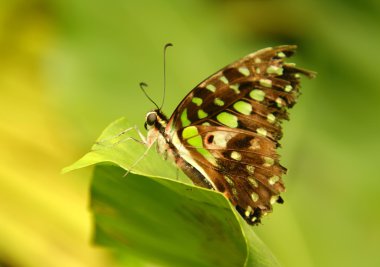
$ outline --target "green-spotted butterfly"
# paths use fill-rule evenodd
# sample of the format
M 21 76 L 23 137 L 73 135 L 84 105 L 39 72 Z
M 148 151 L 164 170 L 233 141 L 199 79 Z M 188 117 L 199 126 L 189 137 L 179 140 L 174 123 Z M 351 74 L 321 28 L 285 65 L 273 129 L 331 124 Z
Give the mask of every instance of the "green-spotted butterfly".
M 287 109 L 293 106 L 296 102 L 299 92 L 301 74 L 314 78 L 314 72 L 298 68 L 292 63 L 285 63 L 285 59 L 291 56 L 297 48 L 293 44 L 271 48 L 267 48 L 248 55 L 220 70 L 196 86 L 179 104 L 170 118 L 167 118 L 159 107 L 146 115 L 145 127 L 148 131 L 146 138 L 140 135 L 144 143 L 149 147 L 156 143 L 158 151 L 173 161 L 196 185 L 219 191 L 233 204 L 244 219 L 251 225 L 260 222 L 261 217 L 272 210 L 272 204 L 284 202 L 279 194 L 285 189 L 281 176 L 287 171 L 280 163 L 276 149 L 279 145 L 278 140 L 282 137 L 281 122 L 288 117 Z

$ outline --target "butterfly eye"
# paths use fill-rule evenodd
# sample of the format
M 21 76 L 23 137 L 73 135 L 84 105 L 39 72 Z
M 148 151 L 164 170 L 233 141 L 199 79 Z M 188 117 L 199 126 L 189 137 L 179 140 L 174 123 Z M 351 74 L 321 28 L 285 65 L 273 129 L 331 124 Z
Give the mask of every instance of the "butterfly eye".
M 209 144 L 213 143 L 214 139 L 214 135 L 209 135 L 207 138 L 207 143 Z
M 157 118 L 157 117 L 156 113 L 150 113 L 147 117 L 146 121 L 147 125 L 151 126 L 156 122 Z

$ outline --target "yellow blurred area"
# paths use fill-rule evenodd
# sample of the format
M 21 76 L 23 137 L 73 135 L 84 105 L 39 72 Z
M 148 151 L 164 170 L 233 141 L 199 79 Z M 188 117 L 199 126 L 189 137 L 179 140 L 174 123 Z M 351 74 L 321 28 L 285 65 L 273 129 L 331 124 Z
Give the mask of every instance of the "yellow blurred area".
M 47 96 L 47 87 L 41 76 L 41 58 L 54 40 L 55 36 L 51 19 L 33 3 L 26 1 L 13 1 L 0 4 L 0 155 L 0 266 L 73 266 L 108 266 L 108 257 L 99 249 L 95 249 L 90 245 L 91 233 L 90 215 L 87 209 L 88 180 L 79 180 L 77 175 L 60 176 L 60 169 L 78 155 L 72 142 L 65 132 L 68 127 L 67 123 L 51 104 Z

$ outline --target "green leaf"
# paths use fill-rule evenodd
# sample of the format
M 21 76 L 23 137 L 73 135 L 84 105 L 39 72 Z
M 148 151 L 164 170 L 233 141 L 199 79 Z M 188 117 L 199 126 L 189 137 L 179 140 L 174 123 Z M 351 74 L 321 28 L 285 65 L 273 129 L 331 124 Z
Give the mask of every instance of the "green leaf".
M 117 135 L 130 127 L 124 118 L 113 123 L 104 131 L 91 151 L 74 164 L 64 169 L 64 172 L 91 165 L 96 164 L 91 187 L 91 208 L 93 212 L 95 225 L 95 243 L 112 248 L 122 258 L 139 257 L 147 262 L 167 266 L 252 266 L 259 267 L 280 266 L 273 255 L 253 231 L 253 227 L 248 225 L 235 211 L 226 198 L 220 193 L 191 185 L 182 173 L 177 181 L 176 170 L 174 166 L 163 160 L 154 151 L 150 151 L 139 163 L 134 166 L 128 175 L 124 176 L 126 172 L 146 150 L 144 145 L 127 137 L 139 138 L 132 130 L 120 136 Z

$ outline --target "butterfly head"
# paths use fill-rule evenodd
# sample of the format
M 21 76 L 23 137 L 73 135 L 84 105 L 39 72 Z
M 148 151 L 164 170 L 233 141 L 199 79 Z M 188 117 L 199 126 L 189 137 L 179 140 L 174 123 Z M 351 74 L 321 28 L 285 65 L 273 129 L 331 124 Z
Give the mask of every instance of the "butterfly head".
M 147 113 L 146 118 L 144 125 L 145 129 L 148 130 L 152 128 L 153 126 L 154 128 L 154 126 L 157 121 L 157 113 L 154 111 L 152 111 Z
M 167 124 L 167 117 L 158 109 L 156 109 L 147 113 L 144 125 L 145 129 L 149 131 L 152 129 L 156 129 L 160 131 L 162 129 L 164 130 Z
M 164 136 L 167 123 L 167 117 L 158 109 L 157 109 L 147 113 L 144 125 L 145 128 L 148 132 L 147 136 L 147 140 L 148 144 L 151 144 L 155 142 L 160 135 Z

